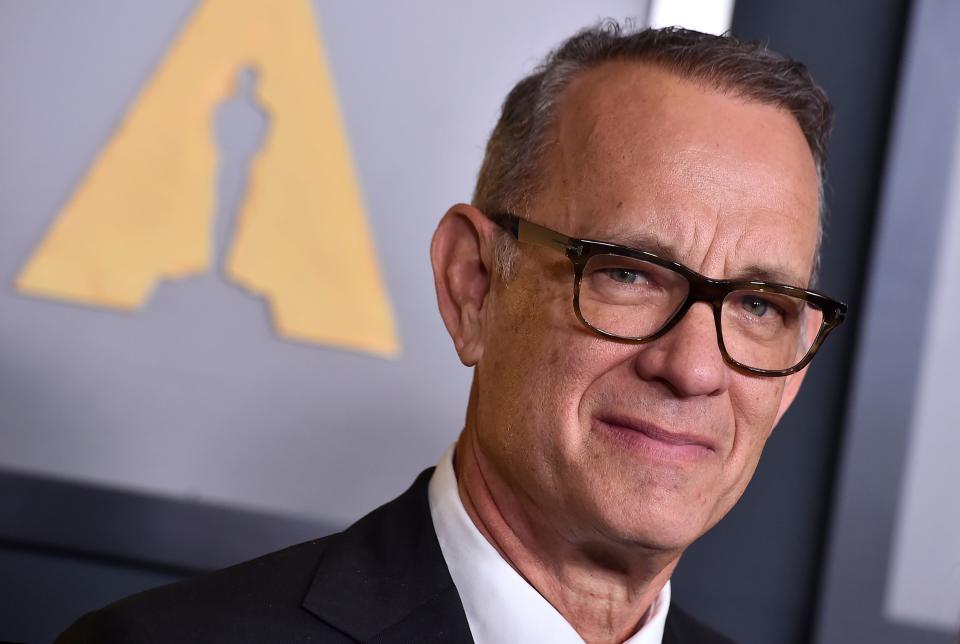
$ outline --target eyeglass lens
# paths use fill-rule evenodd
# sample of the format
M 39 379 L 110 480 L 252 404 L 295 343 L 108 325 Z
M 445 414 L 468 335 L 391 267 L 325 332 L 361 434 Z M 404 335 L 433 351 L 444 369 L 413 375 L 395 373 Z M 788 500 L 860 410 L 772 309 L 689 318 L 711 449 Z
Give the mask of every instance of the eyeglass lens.
M 579 294 L 579 307 L 584 320 L 597 329 L 624 338 L 641 339 L 655 334 L 667 324 L 685 302 L 691 286 L 684 276 L 670 269 L 638 259 L 614 255 L 597 255 L 590 258 L 583 270 Z M 743 290 L 729 293 L 722 302 L 720 323 L 723 345 L 730 358 L 748 367 L 765 370 L 786 370 L 798 364 L 814 345 L 823 320 L 823 312 L 802 299 L 781 294 L 754 290 Z

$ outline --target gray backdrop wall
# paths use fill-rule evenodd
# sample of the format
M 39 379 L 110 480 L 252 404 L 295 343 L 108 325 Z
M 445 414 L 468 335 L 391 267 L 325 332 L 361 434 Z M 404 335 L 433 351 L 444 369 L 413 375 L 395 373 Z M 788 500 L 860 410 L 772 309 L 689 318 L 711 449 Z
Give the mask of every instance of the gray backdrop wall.
M 956 466 L 960 445 L 960 413 L 956 405 L 960 352 L 957 287 L 960 282 L 960 64 L 960 46 L 954 31 L 960 20 L 958 3 L 918 0 L 912 14 L 868 284 L 835 508 L 817 631 L 821 643 L 846 642 L 849 632 L 876 644 L 907 642 L 955 642 L 960 626 L 960 471 Z
M 316 11 L 332 67 L 382 268 L 398 320 L 404 354 L 396 361 L 280 340 L 272 333 L 263 303 L 226 283 L 216 271 L 191 280 L 161 283 L 143 312 L 119 314 L 19 296 L 10 285 L 194 6 L 195 0 L 98 2 L 7 2 L 0 7 L 0 82 L 2 86 L 0 166 L 0 365 L 0 405 L 5 411 L 0 467 L 234 507 L 318 519 L 340 526 L 403 487 L 421 468 L 434 462 L 461 427 L 469 374 L 456 360 L 436 309 L 427 251 L 434 224 L 450 205 L 469 198 L 485 140 L 506 90 L 562 36 L 604 16 L 644 16 L 644 4 L 633 0 L 581 3 L 529 2 L 455 6 L 444 2 L 317 2 Z M 222 247 L 243 189 L 247 167 L 267 125 L 256 107 L 237 97 L 220 108 L 213 126 L 223 154 L 219 177 L 218 230 Z

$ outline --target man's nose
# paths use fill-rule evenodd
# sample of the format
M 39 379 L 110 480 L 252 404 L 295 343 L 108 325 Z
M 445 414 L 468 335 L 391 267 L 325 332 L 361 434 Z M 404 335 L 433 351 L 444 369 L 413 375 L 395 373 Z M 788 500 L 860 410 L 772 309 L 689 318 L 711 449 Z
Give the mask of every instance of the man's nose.
M 721 394 L 729 385 L 730 371 L 721 354 L 712 309 L 708 303 L 695 303 L 681 320 L 664 336 L 646 345 L 642 345 L 635 358 L 635 370 L 642 379 L 661 382 L 667 386 L 679 397 L 685 397 Z

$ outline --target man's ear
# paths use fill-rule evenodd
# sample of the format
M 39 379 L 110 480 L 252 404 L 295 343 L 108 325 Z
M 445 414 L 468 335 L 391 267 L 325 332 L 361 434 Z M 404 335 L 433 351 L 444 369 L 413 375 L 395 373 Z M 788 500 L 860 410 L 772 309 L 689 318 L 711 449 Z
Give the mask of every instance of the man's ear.
M 443 320 L 463 364 L 473 366 L 479 361 L 483 353 L 482 312 L 490 287 L 494 266 L 494 224 L 473 206 L 458 203 L 446 213 L 439 223 L 433 236 L 430 251 L 439 308 Z

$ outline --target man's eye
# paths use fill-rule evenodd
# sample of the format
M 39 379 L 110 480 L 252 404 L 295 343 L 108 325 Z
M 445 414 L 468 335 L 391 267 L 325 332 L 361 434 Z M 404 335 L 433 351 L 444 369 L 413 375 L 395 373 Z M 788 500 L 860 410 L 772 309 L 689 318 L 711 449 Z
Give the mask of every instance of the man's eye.
M 748 313 L 757 317 L 763 317 L 768 314 L 774 314 L 778 312 L 773 305 L 760 297 L 752 296 L 744 296 L 741 300 L 741 308 Z
M 646 284 L 649 280 L 648 275 L 641 271 L 624 268 L 610 268 L 605 270 L 605 272 L 609 278 L 616 282 L 624 284 L 633 285 Z

